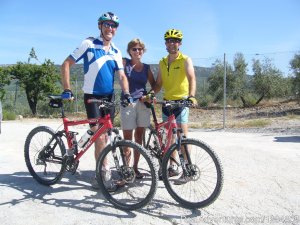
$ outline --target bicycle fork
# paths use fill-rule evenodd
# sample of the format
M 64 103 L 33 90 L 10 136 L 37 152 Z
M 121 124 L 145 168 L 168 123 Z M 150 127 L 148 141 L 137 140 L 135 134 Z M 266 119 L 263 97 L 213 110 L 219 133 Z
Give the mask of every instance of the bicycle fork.
M 120 165 L 117 155 L 116 149 L 116 145 L 117 141 L 121 139 L 121 137 L 120 137 L 118 132 L 116 137 L 113 137 L 112 134 L 112 130 L 110 130 L 112 129 L 108 130 L 108 135 L 110 142 L 110 144 L 112 148 L 112 152 L 114 160 L 114 161 L 117 171 L 120 171 Z M 123 151 L 122 150 L 121 153 L 123 159 L 124 157 Z
M 122 139 L 117 130 L 109 130 L 108 133 L 109 138 L 110 140 L 110 144 L 112 148 L 112 152 L 113 158 L 116 168 L 116 169 L 125 181 L 129 183 L 133 181 L 135 177 L 134 174 L 133 169 L 129 167 L 126 157 L 124 153 L 124 149 L 122 147 L 120 150 L 121 159 L 123 163 L 123 166 L 120 166 L 119 157 L 118 159 L 117 150 L 117 142 L 121 140 Z M 117 134 L 116 135 L 114 138 L 112 135 L 112 131 L 113 131 Z
M 183 172 L 184 176 L 185 176 L 189 177 L 193 175 L 191 169 L 192 168 L 188 165 L 192 165 L 192 164 L 189 151 L 188 150 L 188 146 L 186 145 L 182 146 L 184 147 L 184 155 L 181 149 L 182 145 L 182 139 L 186 138 L 183 134 L 183 130 L 180 128 L 174 128 L 173 130 L 173 134 L 175 139 L 176 147 L 179 157 L 180 162 Z M 184 156 L 185 153 L 185 157 Z M 186 159 L 184 158 L 186 157 Z

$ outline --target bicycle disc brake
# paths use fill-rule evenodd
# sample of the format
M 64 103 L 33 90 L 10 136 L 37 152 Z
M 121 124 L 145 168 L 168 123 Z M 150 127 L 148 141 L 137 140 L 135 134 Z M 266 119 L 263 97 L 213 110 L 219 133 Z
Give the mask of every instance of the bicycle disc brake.
M 136 176 L 133 168 L 134 167 L 122 166 L 121 171 L 123 178 L 127 183 L 133 183 L 135 179 Z
M 189 164 L 191 165 L 186 165 L 187 172 L 188 174 L 187 173 L 186 179 L 195 181 L 199 179 L 201 174 L 199 167 L 193 164 Z

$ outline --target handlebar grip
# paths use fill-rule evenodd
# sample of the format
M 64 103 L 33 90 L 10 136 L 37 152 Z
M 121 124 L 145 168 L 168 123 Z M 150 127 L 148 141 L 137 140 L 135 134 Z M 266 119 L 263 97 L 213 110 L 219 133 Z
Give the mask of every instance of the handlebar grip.
M 166 104 L 166 101 L 157 101 L 154 103 L 158 104 L 162 104 L 160 105 Z
M 61 99 L 72 99 L 73 98 L 71 93 L 65 93 L 61 94 Z

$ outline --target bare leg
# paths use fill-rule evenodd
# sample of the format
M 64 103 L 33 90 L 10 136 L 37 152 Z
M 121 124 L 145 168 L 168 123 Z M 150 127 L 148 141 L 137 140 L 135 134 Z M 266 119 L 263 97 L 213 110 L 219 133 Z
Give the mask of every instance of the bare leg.
M 105 147 L 107 142 L 108 136 L 107 138 L 107 134 L 104 134 L 100 136 L 95 142 L 95 150 L 94 155 L 96 162 L 101 152 Z M 103 167 L 105 167 L 106 170 L 109 170 L 109 166 L 106 160 L 104 160 Z M 95 126 L 90 129 L 94 131 L 94 133 L 97 129 L 97 126 Z
M 185 124 L 177 124 L 178 128 L 181 128 L 183 131 L 183 133 L 186 137 L 188 133 L 188 126 L 185 122 Z M 172 158 L 176 159 L 177 155 L 177 153 L 175 150 L 174 153 L 173 151 L 171 155 L 172 157 Z M 174 144 L 175 141 L 176 140 L 172 140 Z M 184 152 L 183 154 L 185 155 Z M 171 163 L 172 165 L 172 160 Z
M 123 136 L 125 140 L 132 140 L 132 136 L 133 130 L 123 130 Z M 127 147 L 124 151 L 125 157 L 126 157 L 127 165 L 129 165 L 131 158 L 131 150 L 128 148 Z
M 134 134 L 135 138 L 135 142 L 141 145 L 142 145 L 142 140 L 144 132 L 144 127 L 137 127 Z M 136 151 L 134 151 L 134 163 L 133 167 L 135 171 L 137 171 L 139 158 L 140 158 L 140 153 Z
M 186 123 L 184 124 L 178 124 L 178 127 L 181 128 L 182 128 L 184 136 L 186 136 L 187 138 L 188 132 L 188 124 Z M 181 150 L 182 150 L 183 155 L 185 159 L 186 160 L 187 160 L 186 157 L 185 151 L 183 147 Z

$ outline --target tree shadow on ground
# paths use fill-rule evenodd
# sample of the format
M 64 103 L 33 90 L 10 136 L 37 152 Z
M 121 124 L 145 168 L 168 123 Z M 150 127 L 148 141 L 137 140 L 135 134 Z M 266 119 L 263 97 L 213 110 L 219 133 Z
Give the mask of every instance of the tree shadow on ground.
M 277 142 L 291 142 L 300 143 L 300 136 L 281 136 L 279 137 L 274 137 L 276 143 Z
M 71 208 L 79 210 L 113 217 L 117 217 L 127 219 L 133 218 L 137 216 L 134 211 L 113 210 L 113 214 L 111 209 L 114 208 L 104 197 L 100 191 L 96 191 L 91 188 L 90 182 L 94 175 L 94 171 L 80 171 L 80 173 L 75 173 L 75 175 L 71 175 L 70 173 L 66 173 L 61 181 L 54 185 L 50 186 L 41 185 L 33 179 L 29 172 L 17 172 L 10 174 L 0 174 L 0 186 L 4 191 L 3 187 L 13 188 L 23 194 L 21 198 L 19 194 L 13 199 L 6 201 L 0 200 L 0 206 L 6 205 L 11 206 L 34 200 L 39 200 L 41 203 L 54 206 L 61 207 Z M 179 220 L 183 218 L 187 218 L 191 219 L 200 216 L 201 214 L 199 210 L 194 210 L 182 209 L 183 215 L 178 213 L 180 205 L 169 201 L 158 199 L 154 199 L 145 207 L 135 211 L 137 212 L 159 218 L 168 221 Z M 161 212 L 164 207 L 171 207 L 176 209 L 169 212 L 161 213 Z M 60 193 L 64 193 L 65 191 L 67 197 L 61 197 Z M 73 199 L 66 192 L 72 192 Z M 54 196 L 58 193 L 58 197 Z M 77 192 L 76 196 L 73 194 Z

